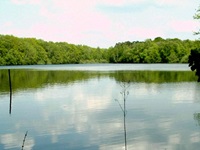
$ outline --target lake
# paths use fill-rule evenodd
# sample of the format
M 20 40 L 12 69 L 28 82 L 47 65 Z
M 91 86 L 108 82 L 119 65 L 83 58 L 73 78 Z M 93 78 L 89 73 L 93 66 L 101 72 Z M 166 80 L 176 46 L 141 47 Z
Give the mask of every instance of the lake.
M 62 65 L 16 66 L 0 66 L 0 149 L 19 150 L 53 150 L 57 149 L 62 150 L 121 150 L 125 149 L 134 150 L 198 150 L 200 146 L 200 84 L 196 82 L 197 78 L 194 72 L 190 71 L 188 64 L 85 64 L 75 65 Z

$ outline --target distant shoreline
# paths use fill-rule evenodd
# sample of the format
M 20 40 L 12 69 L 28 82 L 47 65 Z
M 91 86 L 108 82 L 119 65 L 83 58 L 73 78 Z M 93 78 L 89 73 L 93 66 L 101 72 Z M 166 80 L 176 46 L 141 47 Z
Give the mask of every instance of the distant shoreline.
M 144 41 L 135 41 L 131 42 L 127 41 L 126 42 L 118 43 L 113 47 L 105 49 L 97 47 L 98 48 L 94 48 L 84 45 L 78 45 L 70 44 L 66 42 L 50 42 L 44 41 L 40 39 L 30 38 L 20 38 L 10 35 L 0 35 L 0 66 L 19 65 L 34 65 L 57 64 L 86 64 L 109 63 L 149 63 L 147 64 L 156 63 L 188 63 L 188 57 L 190 54 L 191 49 L 199 48 L 200 41 L 182 40 L 176 38 L 174 39 L 163 39 L 160 37 L 158 37 L 153 40 L 149 39 Z

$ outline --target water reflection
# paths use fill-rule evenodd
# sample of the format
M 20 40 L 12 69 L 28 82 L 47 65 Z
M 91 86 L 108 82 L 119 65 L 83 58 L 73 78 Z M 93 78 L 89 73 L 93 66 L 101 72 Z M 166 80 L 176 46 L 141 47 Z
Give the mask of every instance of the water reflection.
M 75 149 L 90 150 L 122 149 L 122 147 L 128 148 L 134 150 L 144 150 L 165 149 L 169 150 L 188 149 L 196 149 L 200 146 L 197 132 L 194 127 L 194 119 L 190 116 L 199 111 L 199 105 L 196 100 L 196 93 L 198 93 L 199 86 L 185 77 L 179 82 L 164 82 L 164 79 L 150 82 L 145 82 L 147 77 L 158 73 L 147 72 L 142 78 L 141 73 L 132 72 L 111 72 L 103 73 L 87 72 L 77 75 L 78 73 L 68 71 L 58 72 L 27 71 L 22 71 L 20 76 L 15 75 L 19 70 L 11 71 L 12 85 L 14 94 L 15 106 L 15 110 L 11 117 L 7 117 L 7 104 L 9 95 L 8 73 L 7 69 L 5 74 L 0 74 L 2 83 L 6 83 L 7 89 L 7 95 L 1 91 L 5 91 L 4 87 L 0 87 L 0 128 L 0 149 L 19 149 L 22 145 L 22 141 L 24 137 L 24 131 L 29 130 L 24 149 Z M 112 100 L 116 98 L 119 100 L 124 119 L 119 112 L 119 106 Z M 172 76 L 176 75 L 181 77 L 181 73 L 171 73 Z M 140 81 L 130 80 L 134 77 L 139 79 L 141 75 Z M 132 88 L 127 89 L 129 80 Z M 183 97 L 177 96 L 189 92 Z M 121 91 L 121 97 L 117 97 Z M 127 102 L 127 95 L 130 100 Z M 128 114 L 126 105 L 128 105 Z M 6 78 L 6 82 L 2 80 Z M 20 84 L 19 80 L 23 81 Z M 179 100 L 184 98 L 184 101 Z
M 44 70 L 32 70 L 14 69 L 12 70 L 12 74 L 11 76 L 13 85 L 12 90 L 13 92 L 18 91 L 30 89 L 34 89 L 41 88 L 47 85 L 62 84 L 70 84 L 81 81 L 86 81 L 93 78 L 101 78 L 108 77 L 117 81 L 118 82 L 126 82 L 151 83 L 162 83 L 187 82 L 196 81 L 195 76 L 192 72 L 188 71 L 120 71 L 110 72 L 78 71 L 68 71 L 48 70 L 50 71 Z M 0 83 L 4 86 L 0 86 L 0 90 L 0 94 L 2 94 L 1 92 L 8 92 L 9 86 L 7 83 L 8 74 L 7 70 L 0 70 Z
M 3 150 L 10 149 L 8 150 L 12 149 L 16 150 L 16 149 L 18 150 L 22 148 L 22 143 L 24 135 L 24 133 L 20 132 L 12 132 L 14 133 L 1 134 L 0 137 L 0 149 Z M 26 141 L 25 145 L 24 150 L 32 150 L 35 143 L 34 138 L 32 137 L 28 137 L 28 139 L 26 139 Z M 2 146 L 3 143 L 3 148 Z
M 121 82 L 137 82 L 142 83 L 173 83 L 184 82 L 188 82 L 195 81 L 195 77 L 196 78 L 194 74 L 191 73 L 193 72 L 183 71 L 116 71 L 115 73 L 111 74 L 110 73 L 110 77 L 113 77 L 116 81 Z
M 11 76 L 10 69 L 8 69 L 8 73 L 9 83 L 9 88 L 10 92 L 9 90 L 10 94 L 10 101 L 9 110 L 9 114 L 11 114 L 12 110 L 12 83 Z
M 197 122 L 197 126 L 198 124 L 200 127 L 200 113 L 194 113 L 194 120 L 198 121 Z

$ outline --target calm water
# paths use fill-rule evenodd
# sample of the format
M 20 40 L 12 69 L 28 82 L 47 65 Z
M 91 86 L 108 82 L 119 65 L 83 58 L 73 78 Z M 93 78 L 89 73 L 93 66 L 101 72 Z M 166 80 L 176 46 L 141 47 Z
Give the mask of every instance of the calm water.
M 20 150 L 24 144 L 24 150 L 72 150 L 121 150 L 125 149 L 125 144 L 129 150 L 198 150 L 200 146 L 200 84 L 196 82 L 197 79 L 189 69 L 187 64 L 177 65 L 179 64 L 151 64 L 133 64 L 123 65 L 104 64 L 102 65 L 64 65 L 34 66 L 0 67 L 0 149 Z M 8 69 L 10 69 L 10 76 L 12 89 L 10 91 Z M 126 95 L 124 106 L 124 94 Z

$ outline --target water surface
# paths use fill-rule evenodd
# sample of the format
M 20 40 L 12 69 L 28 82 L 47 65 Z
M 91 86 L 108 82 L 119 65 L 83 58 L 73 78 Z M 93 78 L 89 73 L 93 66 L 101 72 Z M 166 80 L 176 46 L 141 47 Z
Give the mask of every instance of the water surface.
M 25 137 L 24 149 L 41 150 L 61 149 L 84 150 L 102 150 L 113 149 L 117 150 L 125 149 L 124 124 L 126 127 L 126 134 L 127 148 L 133 150 L 197 150 L 200 146 L 200 86 L 197 82 L 193 72 L 191 72 L 186 64 L 144 64 L 146 65 L 138 64 L 111 64 L 95 65 L 65 65 L 2 67 L 0 69 L 0 136 L 0 149 L 21 149 Z M 10 94 L 8 72 L 10 68 L 10 72 L 12 84 L 12 90 Z M 126 92 L 126 110 L 121 109 L 124 105 L 123 92 Z M 126 114 L 124 123 L 124 113 Z M 128 88 L 125 91 L 124 86 Z M 10 102 L 10 95 L 12 98 Z M 24 134 L 28 131 L 26 136 Z

